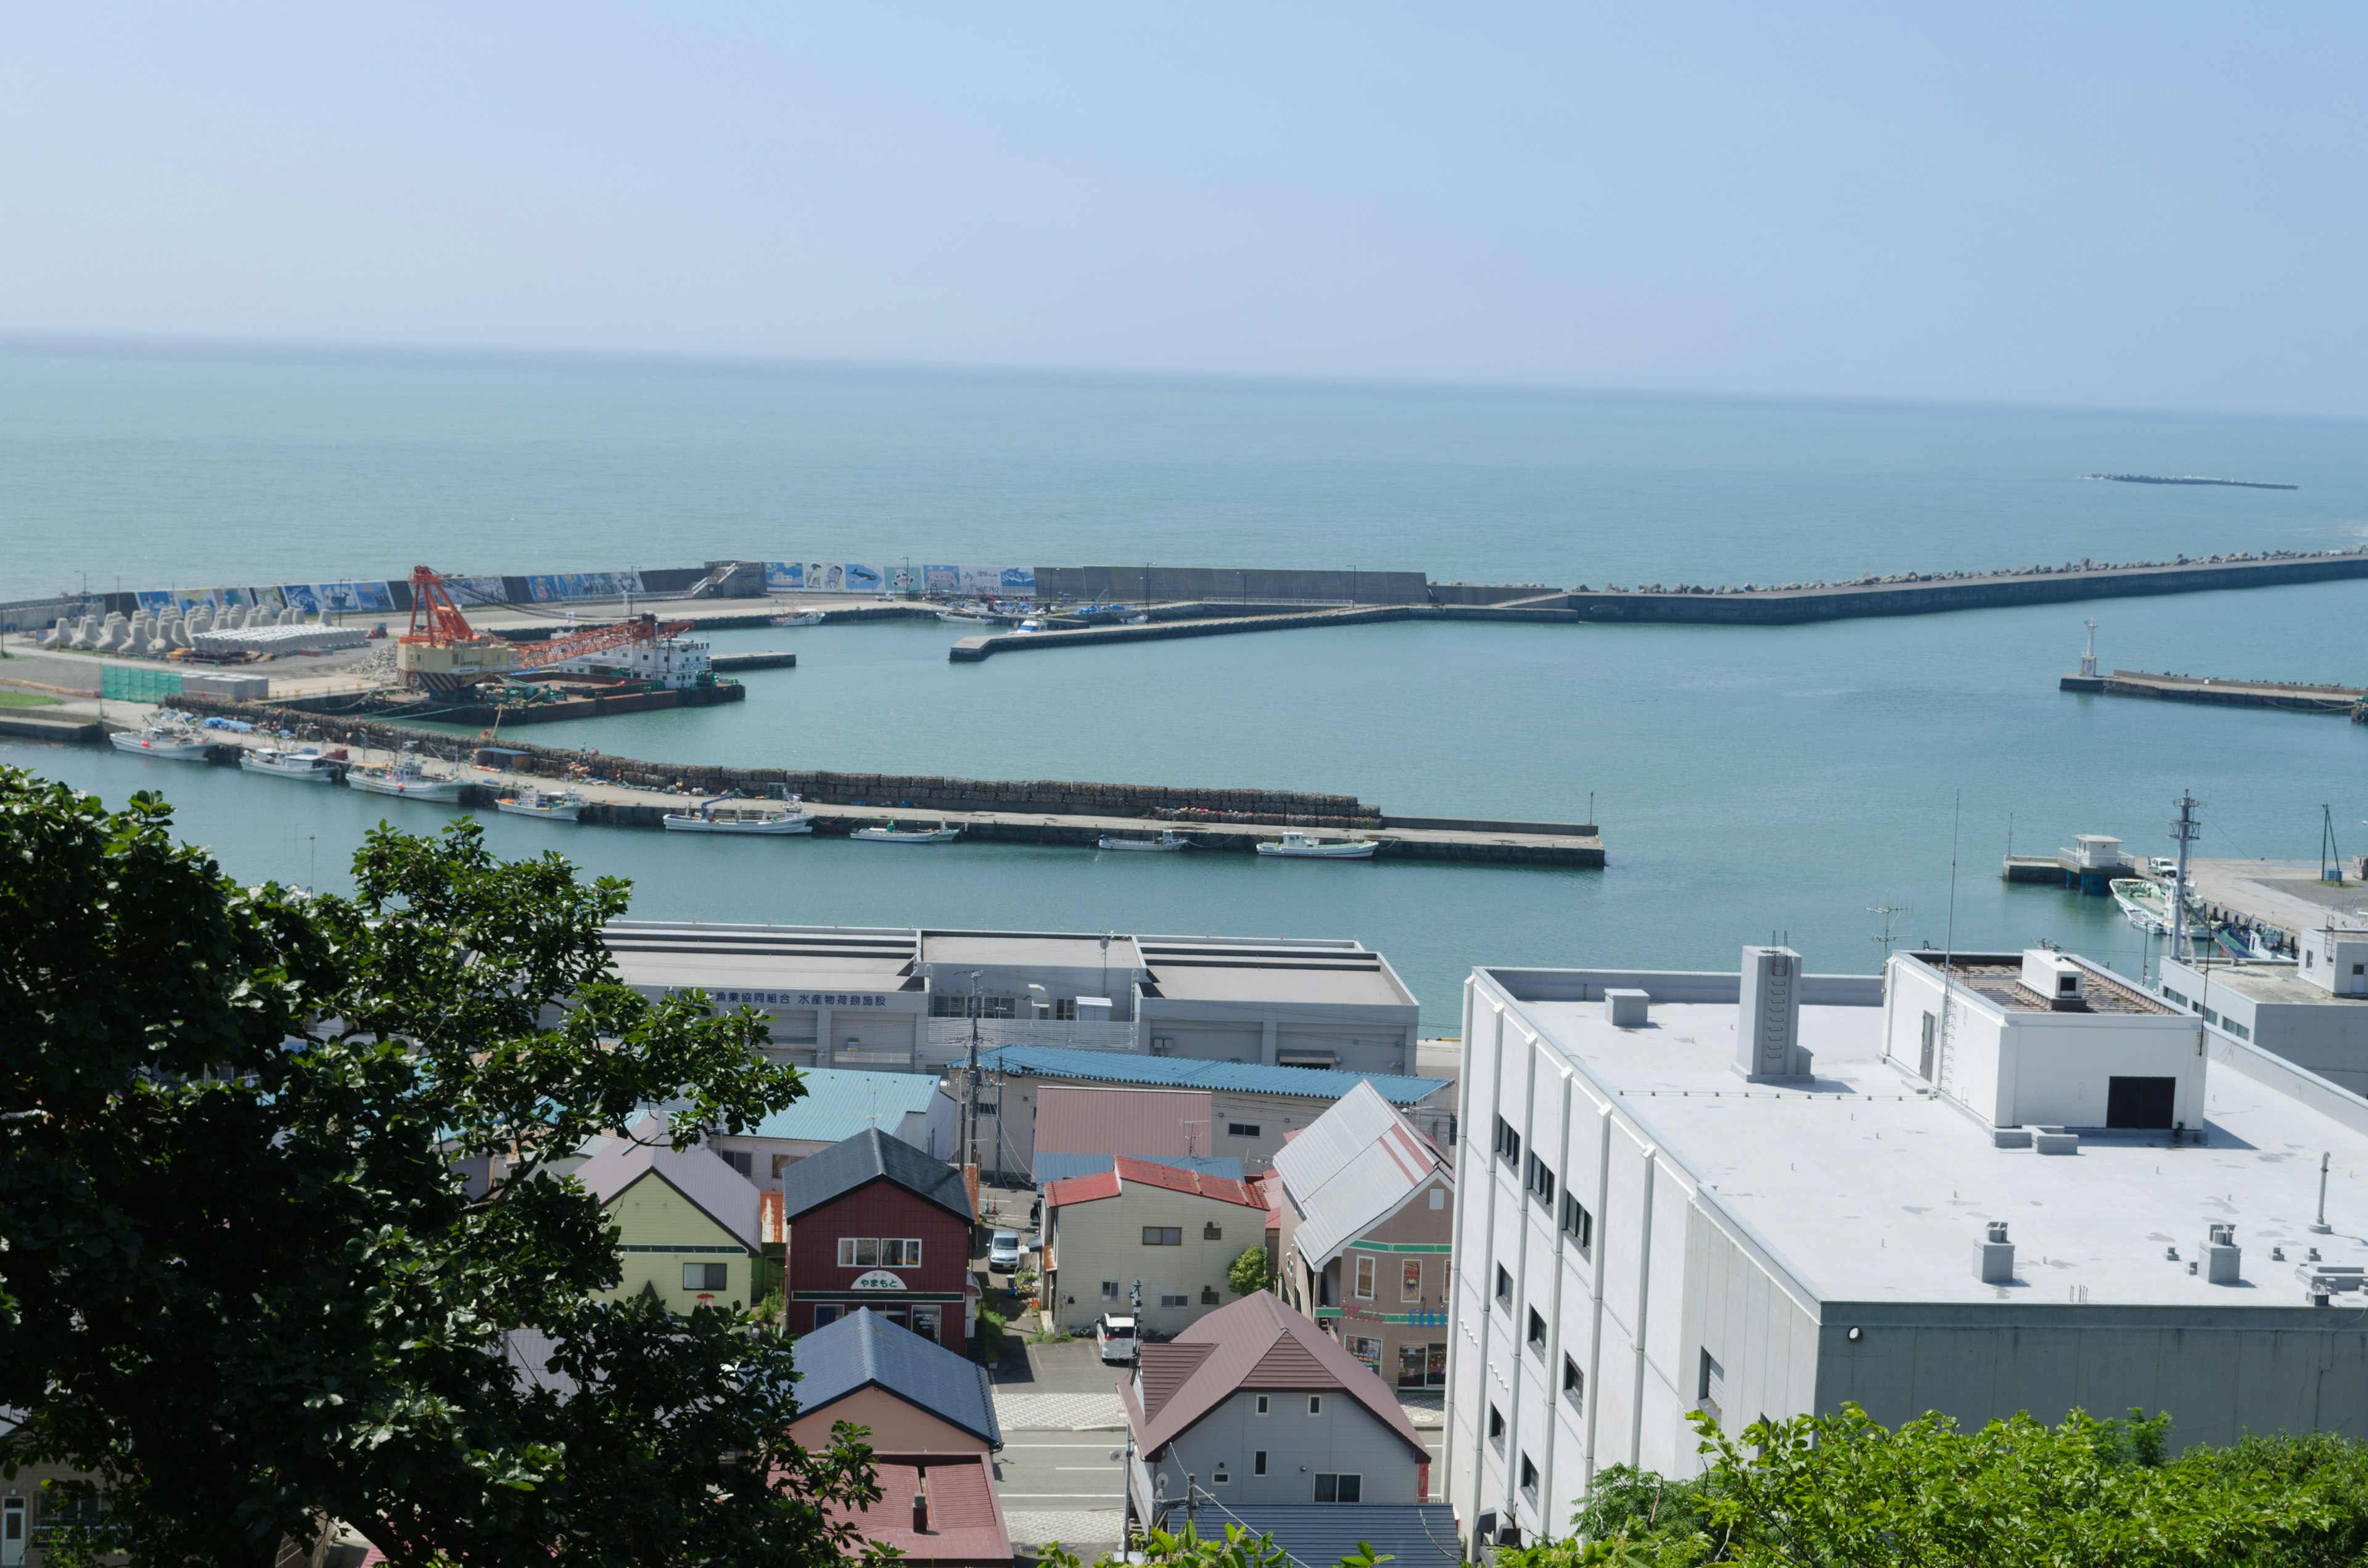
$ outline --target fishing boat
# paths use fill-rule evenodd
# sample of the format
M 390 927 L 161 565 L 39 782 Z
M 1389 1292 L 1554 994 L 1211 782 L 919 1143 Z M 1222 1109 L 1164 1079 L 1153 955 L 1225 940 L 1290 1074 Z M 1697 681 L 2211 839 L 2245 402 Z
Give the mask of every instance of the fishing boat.
M 2113 879 L 2109 890 L 2133 926 L 2150 935 L 2168 935 L 2171 929 L 2168 892 L 2157 884 L 2143 878 Z M 2190 913 L 2187 935 L 2196 941 L 2211 939 L 2210 924 Z
M 503 813 L 575 823 L 588 801 L 574 790 L 547 792 L 530 787 L 496 800 L 496 811 Z
M 316 748 L 291 750 L 267 747 L 243 750 L 238 762 L 242 771 L 316 782 L 335 782 L 342 770 L 342 763 L 324 756 Z
M 1183 850 L 1189 846 L 1190 841 L 1186 836 L 1171 830 L 1163 832 L 1156 839 L 1134 838 L 1104 835 L 1098 839 L 1098 847 L 1103 850 L 1146 852 L 1171 852 Z
M 462 778 L 429 775 L 424 769 L 414 749 L 407 746 L 394 761 L 384 766 L 349 767 L 345 775 L 347 787 L 365 792 L 435 801 L 457 801 L 467 785 Z
M 1017 633 L 1027 634 L 1036 633 L 1043 631 L 1042 623 L 1035 619 L 1028 619 L 1020 621 L 1016 629 Z
M 941 823 L 934 829 L 901 828 L 893 822 L 886 825 L 856 829 L 849 835 L 851 839 L 869 842 L 901 844 L 932 844 L 954 841 L 960 837 L 962 829 Z
M 209 761 L 212 744 L 193 729 L 179 721 L 179 715 L 161 714 L 144 730 L 112 732 L 108 738 L 115 748 L 127 754 L 173 760 Z
M 939 610 L 937 618 L 942 622 L 956 624 L 994 624 L 997 618 L 982 608 L 966 606 L 960 608 L 949 608 Z
M 1381 846 L 1378 840 L 1320 841 L 1300 831 L 1285 831 L 1279 841 L 1260 841 L 1256 846 L 1256 854 L 1269 857 L 1332 859 L 1371 858 Z
M 787 806 L 773 802 L 736 802 L 727 795 L 702 801 L 692 812 L 665 814 L 661 824 L 666 831 L 699 833 L 768 835 L 810 835 L 814 829 L 813 814 L 797 810 L 794 796 Z
M 803 627 L 823 624 L 825 617 L 822 611 L 806 611 L 773 617 L 768 624 L 775 627 Z

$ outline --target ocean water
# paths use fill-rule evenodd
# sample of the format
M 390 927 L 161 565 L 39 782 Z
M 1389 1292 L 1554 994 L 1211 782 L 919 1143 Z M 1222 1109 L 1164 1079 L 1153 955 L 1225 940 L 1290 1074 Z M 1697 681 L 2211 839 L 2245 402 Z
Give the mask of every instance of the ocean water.
M 1281 786 L 1352 793 L 1402 814 L 1600 819 L 1611 862 L 1600 872 L 1119 855 L 979 845 L 907 850 L 831 841 L 745 845 L 491 818 L 487 833 L 507 853 L 553 849 L 636 882 L 638 912 L 665 917 L 1359 936 L 1391 958 L 1438 1028 L 1456 1026 L 1461 979 L 1475 962 L 1731 966 L 1739 945 L 1784 933 L 1818 971 L 1871 971 L 1887 903 L 1898 936 L 1976 949 L 2053 939 L 2135 973 L 2148 955 L 2109 903 L 2000 882 L 1999 857 L 2105 831 L 2153 854 L 2181 788 L 2205 800 L 2205 854 L 2312 859 L 2328 806 L 2345 848 L 2368 848 L 2368 729 L 2329 718 L 2060 694 L 2092 616 L 2105 665 L 2368 683 L 2360 633 L 2368 584 L 2345 584 L 1787 628 L 1640 628 L 1395 624 L 1012 655 L 950 665 L 952 629 L 922 623 L 719 633 L 717 648 L 793 647 L 799 669 L 749 674 L 745 705 L 543 727 L 534 739 L 649 757 L 979 776 Z M 791 369 L 393 357 L 17 350 L 0 354 L 0 570 L 15 593 L 101 574 L 191 583 L 401 571 L 415 559 L 475 571 L 676 564 L 730 555 L 1403 566 L 1491 581 L 1716 581 L 2352 542 L 2368 533 L 2368 452 L 2360 425 L 2247 418 L 910 376 Z M 161 787 L 234 875 L 333 884 L 369 823 L 435 826 L 447 810 L 73 748 L 0 744 L 0 756 L 105 794 Z M 2094 470 L 2214 473 L 2301 483 L 2298 493 L 2118 485 L 2078 481 Z

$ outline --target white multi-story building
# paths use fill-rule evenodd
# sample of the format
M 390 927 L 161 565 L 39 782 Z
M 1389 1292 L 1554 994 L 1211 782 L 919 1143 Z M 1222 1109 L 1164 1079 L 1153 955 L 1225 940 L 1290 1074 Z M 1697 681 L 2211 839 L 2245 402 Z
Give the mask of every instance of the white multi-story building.
M 2209 954 L 2161 960 L 2158 988 L 2163 998 L 2202 1017 L 2208 1026 L 2251 1043 L 2355 1092 L 2368 1092 L 2368 931 L 2319 927 L 2303 932 L 2296 959 L 2221 962 Z
M 2245 1433 L 2368 1425 L 2368 1327 L 2358 1293 L 2368 1261 L 2368 1101 L 2225 1034 L 2085 960 L 2056 953 L 1893 956 L 1883 976 L 1807 976 L 1785 949 L 1746 949 L 1740 973 L 1479 969 L 1468 983 L 1447 1425 L 1449 1497 L 1474 1544 L 1564 1533 L 1595 1471 L 1619 1462 L 1681 1475 L 1699 1468 L 1695 1411 L 1736 1435 L 1757 1418 L 1830 1412 L 1850 1400 L 1890 1425 L 1935 1409 L 1975 1426 L 1998 1415 L 2169 1411 L 2177 1440 L 2227 1442 Z

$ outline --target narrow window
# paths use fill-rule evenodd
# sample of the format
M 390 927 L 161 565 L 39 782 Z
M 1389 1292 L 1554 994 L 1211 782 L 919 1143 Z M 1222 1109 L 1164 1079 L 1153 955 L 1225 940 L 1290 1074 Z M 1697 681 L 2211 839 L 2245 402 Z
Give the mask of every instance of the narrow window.
M 1705 1347 L 1700 1352 L 1700 1369 L 1698 1393 L 1701 1410 L 1716 1425 L 1722 1421 L 1721 1403 L 1724 1393 L 1724 1369 Z
M 1261 1417 L 1269 1415 L 1269 1395 L 1261 1394 L 1255 1397 L 1255 1413 Z
M 1577 1413 L 1584 1414 L 1584 1374 L 1573 1358 L 1565 1354 L 1563 1364 L 1562 1392 Z
M 1311 1394 L 1308 1398 L 1308 1414 L 1312 1416 L 1320 1415 L 1322 1409 L 1322 1395 Z
M 855 1260 L 856 1241 L 852 1238 L 840 1238 L 838 1242 L 838 1267 L 850 1268 L 856 1267 Z
M 1520 1169 L 1520 1137 L 1507 1120 L 1500 1116 L 1496 1120 L 1496 1153 L 1508 1167 L 1516 1170 Z
M 1254 1476 L 1264 1477 L 1268 1472 L 1268 1450 L 1255 1450 L 1253 1457 L 1254 1463 L 1253 1470 Z
M 1403 1266 L 1401 1301 L 1418 1301 L 1422 1295 L 1421 1282 L 1422 1266 L 1418 1260 L 1408 1260 Z
M 1551 1168 L 1532 1152 L 1528 1160 L 1528 1187 L 1531 1195 L 1551 1213 L 1556 1188 L 1556 1178 Z
M 1547 1326 L 1544 1319 L 1534 1308 L 1528 1312 L 1528 1343 L 1531 1349 L 1543 1357 L 1545 1351 L 1547 1335 Z
M 1592 1232 L 1593 1221 L 1590 1212 L 1565 1190 L 1563 1197 L 1560 1217 L 1560 1227 L 1563 1233 L 1571 1237 L 1581 1257 L 1591 1257 Z
M 1488 1408 L 1488 1437 L 1492 1444 L 1501 1452 L 1504 1443 L 1506 1429 L 1505 1418 L 1499 1409 L 1491 1403 Z
M 869 1268 L 878 1266 L 879 1241 L 875 1238 L 859 1238 L 855 1244 L 855 1267 Z
M 1920 1075 L 1930 1081 L 1934 1077 L 1937 1021 L 1933 1013 L 1928 1011 L 1921 1014 L 1921 1035 L 1918 1069 Z
M 1360 1256 L 1355 1259 L 1355 1292 L 1358 1300 L 1370 1301 L 1375 1298 L 1375 1260 L 1370 1256 Z
M 1520 1483 L 1521 1491 L 1534 1501 L 1538 1485 L 1538 1471 L 1532 1460 L 1525 1453 L 1520 1459 Z
M 1497 1270 L 1497 1280 L 1496 1296 L 1498 1304 L 1508 1310 L 1512 1307 L 1513 1281 L 1509 1272 L 1500 1265 Z

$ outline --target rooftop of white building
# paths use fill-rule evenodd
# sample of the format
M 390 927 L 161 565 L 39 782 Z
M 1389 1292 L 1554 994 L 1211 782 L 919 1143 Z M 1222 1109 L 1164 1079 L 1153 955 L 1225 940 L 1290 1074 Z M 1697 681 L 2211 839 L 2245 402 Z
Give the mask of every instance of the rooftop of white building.
M 2195 959 L 2181 961 L 2181 966 L 2197 978 L 2197 983 L 2177 988 L 2192 1002 L 2206 1003 L 2209 999 L 2198 987 L 2206 979 L 2212 988 L 2226 987 L 2257 1003 L 2327 1005 L 2351 1007 L 2368 1006 L 2368 996 L 2334 994 L 2323 987 L 2301 980 L 2296 963 L 2290 961 L 2205 961 Z
M 1801 1042 L 1814 1054 L 1814 1076 L 1782 1084 L 1747 1082 L 1736 1069 L 1738 1006 L 1732 1000 L 1693 1000 L 1722 976 L 1483 969 L 1479 977 L 1509 995 L 1522 1017 L 1612 1100 L 1782 1269 L 1822 1301 L 2180 1306 L 2308 1306 L 2308 1292 L 2296 1269 L 2315 1244 L 2327 1264 L 2368 1267 L 2368 1102 L 2236 1040 L 2210 1040 L 2203 1132 L 2082 1132 L 2072 1154 L 1995 1145 L 1990 1129 L 1882 1054 L 1885 1013 L 1870 977 L 1827 986 L 1827 993 L 1856 986 L 1860 1006 L 1806 1002 L 1800 1009 Z M 2235 1225 L 2243 1284 L 2216 1286 L 2187 1269 L 2213 1223 Z M 2006 1221 L 2016 1250 L 2012 1285 L 1982 1284 L 1972 1259 L 1988 1221 Z M 1612 1027 L 1601 996 L 1607 984 L 1655 994 L 1643 1028 Z M 2334 1235 L 2312 1234 L 2322 1152 L 2333 1156 L 2327 1205 Z M 2087 1021 L 2058 1016 L 2072 1030 L 2050 1033 L 2051 1050 L 2078 1051 Z M 2009 976 L 1960 974 L 1964 984 L 1987 992 Z M 2127 1028 L 2127 1016 L 2100 1011 L 2095 1027 Z M 2091 979 L 2089 996 L 2125 1002 Z M 2032 1006 L 2010 994 L 2002 1010 Z

